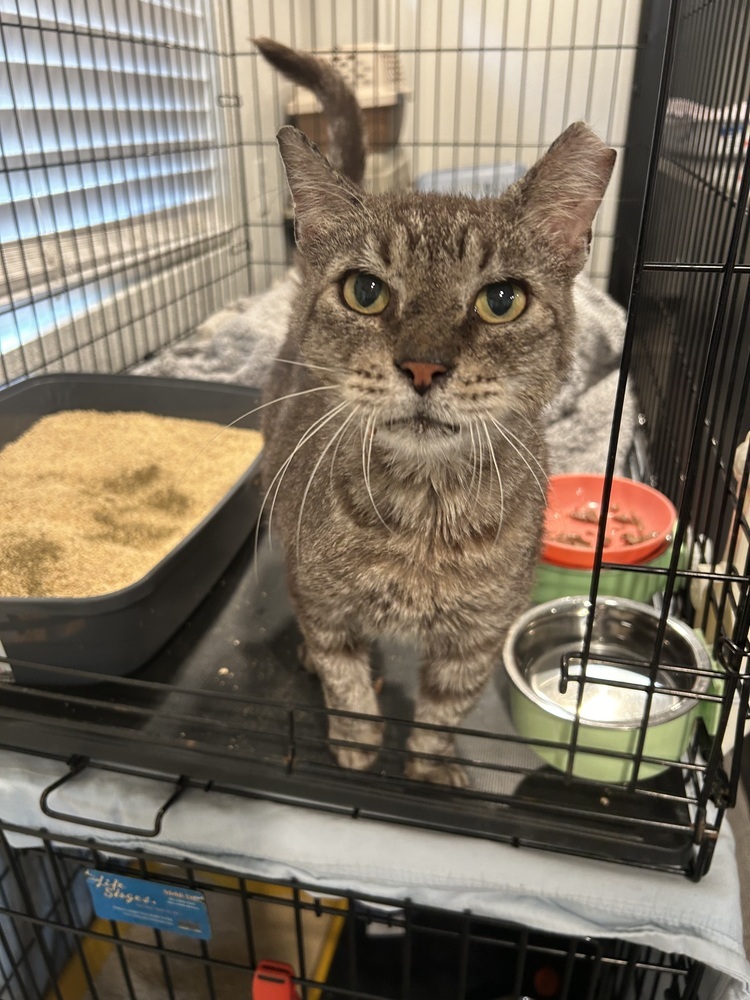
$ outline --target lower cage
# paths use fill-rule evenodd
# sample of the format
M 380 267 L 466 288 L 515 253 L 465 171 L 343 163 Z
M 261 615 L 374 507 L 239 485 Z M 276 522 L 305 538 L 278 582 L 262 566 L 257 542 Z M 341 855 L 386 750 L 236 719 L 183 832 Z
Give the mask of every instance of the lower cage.
M 386 898 L 325 891 L 295 881 L 259 882 L 238 874 L 166 860 L 140 851 L 101 851 L 89 838 L 56 843 L 41 831 L 28 829 L 37 847 L 14 846 L 3 832 L 0 844 L 0 997 L 9 1000 L 152 1000 L 159 998 L 289 1000 L 296 996 L 309 1000 L 512 1000 L 546 998 L 553 1000 L 686 1000 L 699 997 L 705 967 L 699 962 L 632 943 L 551 935 L 508 923 Z M 189 896 L 204 915 L 166 928 L 162 910 L 152 911 L 149 925 L 139 906 L 163 891 L 178 899 Z M 86 882 L 114 884 L 124 907 L 135 906 L 132 922 L 99 915 L 110 906 Z M 265 976 L 263 963 L 275 963 Z

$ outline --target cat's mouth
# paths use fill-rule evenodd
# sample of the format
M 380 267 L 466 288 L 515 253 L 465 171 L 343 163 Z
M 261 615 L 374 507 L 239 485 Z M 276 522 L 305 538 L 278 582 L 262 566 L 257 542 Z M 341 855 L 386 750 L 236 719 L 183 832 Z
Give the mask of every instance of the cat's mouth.
M 384 429 L 389 430 L 406 429 L 416 434 L 438 433 L 445 434 L 458 434 L 461 430 L 460 425 L 450 422 L 443 421 L 421 414 L 414 414 L 406 417 L 389 419 L 382 425 Z

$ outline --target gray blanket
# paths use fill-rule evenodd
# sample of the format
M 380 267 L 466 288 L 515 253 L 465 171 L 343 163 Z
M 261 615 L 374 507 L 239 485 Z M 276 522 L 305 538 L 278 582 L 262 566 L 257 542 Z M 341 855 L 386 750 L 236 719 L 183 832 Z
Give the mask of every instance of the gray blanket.
M 605 467 L 625 323 L 625 311 L 610 298 L 583 279 L 579 279 L 574 288 L 579 327 L 576 364 L 562 391 L 547 414 L 547 434 L 551 472 L 602 472 Z M 171 346 L 134 369 L 136 374 L 213 380 L 256 386 L 260 385 L 285 336 L 291 301 L 299 280 L 297 271 L 292 269 L 268 291 L 238 301 L 213 316 L 187 339 Z M 618 448 L 618 471 L 624 472 L 626 456 L 632 441 L 635 407 L 632 395 L 627 395 Z

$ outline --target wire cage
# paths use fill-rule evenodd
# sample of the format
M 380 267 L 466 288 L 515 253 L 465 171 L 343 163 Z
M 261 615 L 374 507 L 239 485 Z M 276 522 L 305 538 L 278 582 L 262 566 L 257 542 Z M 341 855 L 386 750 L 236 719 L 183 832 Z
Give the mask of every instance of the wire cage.
M 291 249 L 285 188 L 273 134 L 287 116 L 313 115 L 260 59 L 249 38 L 264 35 L 342 59 L 341 52 L 388 56 L 387 96 L 381 105 L 368 69 L 371 109 L 384 137 L 371 154 L 370 186 L 456 186 L 480 193 L 499 188 L 528 167 L 571 119 L 587 118 L 619 153 L 617 174 L 596 221 L 588 280 L 630 306 L 620 376 L 598 421 L 612 425 L 602 505 L 608 506 L 631 398 L 637 402 L 626 468 L 670 498 L 678 514 L 669 548 L 648 565 L 608 564 L 601 529 L 592 571 L 574 586 L 593 606 L 615 576 L 627 594 L 646 580 L 655 615 L 650 649 L 620 666 L 640 672 L 638 682 L 593 677 L 600 688 L 638 693 L 640 722 L 626 745 L 592 744 L 580 717 L 594 627 L 591 614 L 569 682 L 576 706 L 569 732 L 523 734 L 508 723 L 501 681 L 457 731 L 457 758 L 471 778 L 468 789 L 445 789 L 409 781 L 402 776 L 416 662 L 412 650 L 383 644 L 375 653 L 388 729 L 376 769 L 353 773 L 338 768 L 330 757 L 321 689 L 296 663 L 298 637 L 286 595 L 282 563 L 262 528 L 247 540 L 234 520 L 235 549 L 166 633 L 138 670 L 110 668 L 132 639 L 165 618 L 160 603 L 112 608 L 85 663 L 80 639 L 92 616 L 80 603 L 0 599 L 0 635 L 5 651 L 0 693 L 3 745 L 71 758 L 71 775 L 95 760 L 115 769 L 144 768 L 291 802 L 687 874 L 698 879 L 707 871 L 724 812 L 736 800 L 748 693 L 748 459 L 741 446 L 748 431 L 747 87 L 750 16 L 741 0 L 621 3 L 614 19 L 602 0 L 501 5 L 501 16 L 483 0 L 444 0 L 429 17 L 425 5 L 384 2 L 210 4 L 47 0 L 0 0 L 5 100 L 0 106 L 3 175 L 0 340 L 4 443 L 15 439 L 42 412 L 75 407 L 138 409 L 149 391 L 163 402 L 169 389 L 147 365 L 167 350 L 189 361 L 210 334 L 258 298 L 282 314 Z M 689 704 L 686 744 L 677 753 L 649 742 L 649 708 L 658 696 L 683 697 Z M 668 614 L 695 629 L 710 656 L 696 663 L 663 659 Z M 206 408 L 225 423 L 258 405 L 257 391 L 232 386 L 227 399 Z M 242 488 L 247 532 L 260 506 L 251 476 Z M 178 566 L 161 593 L 185 592 L 195 570 Z M 187 381 L 182 412 L 191 414 L 201 391 Z M 567 969 L 588 961 L 575 945 Z M 123 386 L 135 387 L 136 402 L 122 403 Z M 678 974 L 656 962 L 654 976 Z
M 45 837 L 36 848 L 21 850 L 10 845 L 17 830 L 4 831 L 0 853 L 0 944 L 3 948 L 0 981 L 8 996 L 26 998 L 85 996 L 91 1000 L 116 1000 L 120 997 L 165 996 L 196 1000 L 230 996 L 335 998 L 340 997 L 415 1000 L 429 997 L 462 1000 L 532 995 L 585 1000 L 596 997 L 689 1000 L 698 996 L 705 969 L 698 962 L 626 942 L 560 938 L 502 922 L 381 897 L 353 896 L 293 882 L 267 882 L 143 853 L 102 853 L 88 841 L 52 842 Z M 192 927 L 181 929 L 120 920 L 93 911 L 88 882 L 156 894 L 161 890 L 189 896 L 194 906 Z

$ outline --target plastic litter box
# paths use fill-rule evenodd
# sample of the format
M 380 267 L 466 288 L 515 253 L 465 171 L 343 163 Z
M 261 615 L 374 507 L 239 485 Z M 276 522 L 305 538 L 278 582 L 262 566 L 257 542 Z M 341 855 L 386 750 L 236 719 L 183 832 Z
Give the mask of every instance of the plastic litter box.
M 100 596 L 81 598 L 24 598 L 0 597 L 0 656 L 4 650 L 16 683 L 63 686 L 87 683 L 86 671 L 122 677 L 140 668 L 159 650 L 204 598 L 253 529 L 259 512 L 259 493 L 254 484 L 260 468 L 257 458 L 211 512 L 141 579 L 126 588 Z M 257 389 L 216 383 L 121 375 L 75 375 L 46 375 L 25 380 L 0 390 L 0 448 L 16 439 L 41 417 L 64 410 L 143 411 L 162 416 L 190 418 L 228 424 L 260 404 L 260 393 Z M 260 415 L 251 414 L 238 421 L 235 426 L 258 429 Z

